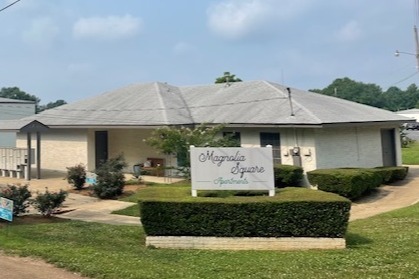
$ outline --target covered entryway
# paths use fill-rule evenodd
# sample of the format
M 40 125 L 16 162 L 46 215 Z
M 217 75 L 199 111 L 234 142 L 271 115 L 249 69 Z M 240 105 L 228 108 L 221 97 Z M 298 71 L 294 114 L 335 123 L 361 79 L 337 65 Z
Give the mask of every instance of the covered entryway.
M 32 163 L 36 161 L 36 178 L 41 179 L 41 133 L 49 130 L 49 127 L 38 121 L 35 120 L 30 122 L 23 122 L 17 121 L 15 122 L 3 123 L 6 127 L 1 130 L 4 130 L 18 132 L 25 134 L 27 139 L 26 150 L 22 148 L 2 148 L 1 152 L 2 156 L 1 171 L 2 175 L 14 176 L 16 174 L 18 177 L 22 171 L 26 180 L 31 180 L 32 176 Z M 34 134 L 36 138 L 36 148 L 33 150 L 32 143 L 32 137 Z M 12 124 L 10 127 L 5 124 Z

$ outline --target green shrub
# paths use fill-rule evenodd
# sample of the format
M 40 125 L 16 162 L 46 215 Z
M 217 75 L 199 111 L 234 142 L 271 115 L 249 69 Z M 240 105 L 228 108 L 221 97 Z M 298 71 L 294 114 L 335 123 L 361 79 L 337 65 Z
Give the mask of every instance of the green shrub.
M 93 191 L 97 197 L 103 199 L 107 199 L 114 198 L 122 194 L 125 183 L 125 177 L 122 171 L 127 165 L 122 155 L 110 159 L 100 167 L 96 170 L 97 178 L 97 182 L 93 186 Z
M 28 208 L 30 204 L 29 199 L 32 195 L 28 188 L 28 185 L 19 186 L 13 185 L 7 185 L 6 187 L 0 190 L 0 197 L 6 198 L 12 200 L 13 200 L 13 214 L 14 216 L 18 216 L 20 215 L 28 212 L 27 208 Z
M 366 169 L 320 169 L 308 172 L 306 174 L 311 185 L 317 186 L 319 190 L 335 193 L 352 200 L 360 197 L 365 193 L 381 185 L 382 177 L 379 173 L 370 171 Z
M 86 181 L 86 169 L 84 165 L 80 164 L 77 165 L 72 167 L 67 167 L 67 174 L 66 178 L 69 184 L 72 184 L 76 189 L 81 190 L 83 187 Z
M 140 203 L 141 220 L 145 231 L 147 235 L 164 236 L 208 236 L 231 237 L 343 237 L 346 231 L 349 217 L 350 201 L 337 195 L 303 188 L 285 188 L 278 190 L 276 197 L 260 196 L 251 196 L 245 197 L 241 196 L 215 197 L 186 197 L 182 195 L 190 195 L 187 189 L 178 189 L 174 198 L 165 194 L 171 189 L 168 187 L 164 188 L 149 189 L 147 194 L 150 198 L 141 198 Z
M 279 164 L 274 166 L 274 173 L 275 187 L 282 188 L 282 187 L 293 186 L 298 186 L 303 177 L 303 168 L 302 168 L 298 166 L 288 165 L 281 165 Z
M 397 166 L 393 167 L 379 167 L 375 169 L 390 172 L 392 173 L 386 182 L 386 184 L 395 182 L 400 180 L 404 180 L 406 177 L 408 173 L 409 168 L 405 166 Z
M 36 197 L 33 202 L 33 204 L 34 208 L 38 210 L 43 216 L 49 217 L 57 211 L 62 205 L 66 198 L 68 194 L 66 191 L 61 190 L 58 192 L 49 192 L 47 188 L 45 192 L 46 193 L 38 193 Z

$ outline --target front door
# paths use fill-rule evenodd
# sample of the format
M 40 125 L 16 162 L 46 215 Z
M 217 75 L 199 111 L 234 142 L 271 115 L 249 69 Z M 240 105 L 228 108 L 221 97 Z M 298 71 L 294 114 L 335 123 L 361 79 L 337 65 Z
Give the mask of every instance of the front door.
M 106 131 L 96 131 L 95 134 L 95 167 L 98 168 L 104 163 L 108 160 L 108 132 Z
M 395 129 L 382 129 L 381 132 L 382 153 L 383 161 L 383 166 L 396 166 L 397 164 L 396 160 L 395 139 Z

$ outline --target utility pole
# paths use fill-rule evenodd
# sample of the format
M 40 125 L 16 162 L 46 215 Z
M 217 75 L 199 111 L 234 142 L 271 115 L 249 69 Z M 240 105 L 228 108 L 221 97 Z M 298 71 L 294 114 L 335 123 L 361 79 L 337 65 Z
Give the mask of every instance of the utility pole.
M 418 72 L 419 70 L 419 44 L 418 31 L 416 25 L 414 25 L 414 35 L 415 39 L 416 53 L 415 52 L 417 67 L 416 65 Z

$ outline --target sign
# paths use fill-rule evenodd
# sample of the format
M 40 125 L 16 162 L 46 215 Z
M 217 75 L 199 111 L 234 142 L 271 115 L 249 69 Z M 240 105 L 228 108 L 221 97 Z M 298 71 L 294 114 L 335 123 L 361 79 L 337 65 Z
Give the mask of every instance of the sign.
M 12 221 L 13 219 L 13 201 L 9 199 L 1 197 L 0 198 L 0 218 L 8 221 Z
M 96 174 L 91 172 L 87 172 L 86 175 L 86 184 L 91 185 L 96 184 L 97 180 L 97 176 Z
M 254 148 L 226 148 L 196 147 L 190 146 L 191 170 L 192 192 L 193 197 L 197 195 L 197 190 L 264 190 L 269 191 L 269 195 L 273 196 L 275 191 L 274 182 L 272 147 Z

